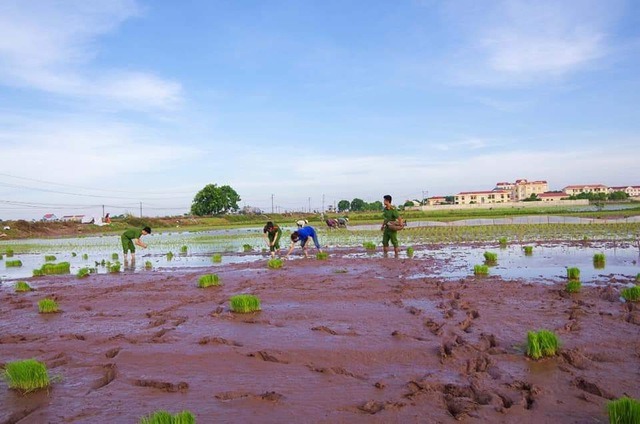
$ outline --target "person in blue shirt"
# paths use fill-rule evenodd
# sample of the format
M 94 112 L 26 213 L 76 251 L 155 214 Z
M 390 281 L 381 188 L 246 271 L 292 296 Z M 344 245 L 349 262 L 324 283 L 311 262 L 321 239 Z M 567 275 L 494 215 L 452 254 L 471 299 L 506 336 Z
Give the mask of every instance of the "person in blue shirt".
M 300 241 L 304 254 L 305 258 L 308 257 L 306 245 L 310 237 L 312 239 L 318 251 L 321 253 L 322 251 L 321 247 L 319 243 L 316 230 L 311 226 L 305 226 L 295 231 L 291 234 L 291 238 L 292 242 L 289 250 L 285 257 L 289 256 L 293 250 L 297 242 Z

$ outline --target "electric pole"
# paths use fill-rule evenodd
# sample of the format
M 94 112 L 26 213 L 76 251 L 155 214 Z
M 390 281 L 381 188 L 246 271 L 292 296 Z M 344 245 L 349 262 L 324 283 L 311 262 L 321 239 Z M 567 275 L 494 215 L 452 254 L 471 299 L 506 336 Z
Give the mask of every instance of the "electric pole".
M 271 194 L 271 203 L 272 215 L 274 212 L 274 194 Z
M 311 212 L 311 197 L 308 197 L 308 210 L 310 214 Z
M 321 212 L 324 213 L 325 207 L 325 196 L 323 193 L 322 198 L 322 208 Z
M 142 219 L 142 202 L 140 202 L 140 216 Z
M 103 203 L 102 208 L 102 216 L 104 219 L 105 213 L 105 206 Z

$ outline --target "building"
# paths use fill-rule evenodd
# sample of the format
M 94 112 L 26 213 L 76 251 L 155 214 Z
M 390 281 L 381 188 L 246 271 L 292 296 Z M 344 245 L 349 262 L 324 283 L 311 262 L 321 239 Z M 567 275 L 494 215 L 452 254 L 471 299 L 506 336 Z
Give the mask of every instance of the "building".
M 608 193 L 608 187 L 604 185 L 600 184 L 592 184 L 588 185 L 572 185 L 564 187 L 562 190 L 570 196 L 574 196 L 578 195 L 582 193 L 591 193 L 595 194 L 604 193 Z
M 56 215 L 52 213 L 47 213 L 49 214 L 45 214 L 42 219 L 43 222 L 51 222 L 58 221 L 58 219 Z
M 564 199 L 566 199 L 570 196 L 566 193 L 564 192 L 547 192 L 539 194 L 536 196 L 543 202 L 557 202 Z
M 481 191 L 461 192 L 454 196 L 455 200 L 455 204 L 459 204 L 463 205 L 468 204 L 477 204 L 500 203 L 511 202 L 511 192 L 507 190 L 492 190 L 490 191 Z
M 498 182 L 495 187 L 494 190 L 512 190 L 514 187 L 514 183 L 506 182 Z
M 60 220 L 64 222 L 82 222 L 84 218 L 85 215 L 64 215 Z
M 627 193 L 630 197 L 640 197 L 640 186 L 619 186 L 617 187 L 608 187 L 608 193 L 619 192 L 623 192 Z
M 427 205 L 432 206 L 444 204 L 447 204 L 446 197 L 442 196 L 433 196 L 435 197 L 428 198 L 427 201 Z
M 525 179 L 518 179 L 514 184 L 511 190 L 511 195 L 512 201 L 521 201 L 528 198 L 535 194 L 537 196 L 548 191 L 549 190 L 547 181 L 543 180 L 533 181 L 529 181 Z

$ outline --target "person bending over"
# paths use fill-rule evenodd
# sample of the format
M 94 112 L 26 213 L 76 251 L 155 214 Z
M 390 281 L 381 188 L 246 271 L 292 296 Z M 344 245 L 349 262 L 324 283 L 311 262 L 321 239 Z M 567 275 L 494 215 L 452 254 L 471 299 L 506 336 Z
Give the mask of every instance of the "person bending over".
M 303 252 L 306 259 L 308 257 L 306 245 L 310 237 L 312 239 L 318 252 L 323 252 L 319 243 L 316 230 L 311 226 L 306 226 L 294 231 L 291 235 L 291 239 L 292 243 L 285 257 L 289 256 L 293 250 L 297 242 L 300 241 Z
M 280 246 L 280 240 L 282 235 L 282 231 L 280 227 L 269 220 L 265 226 L 263 230 L 263 235 L 269 247 L 272 257 L 275 257 L 276 252 L 279 252 Z
M 143 248 L 147 248 L 147 245 L 140 240 L 143 235 L 147 235 L 151 233 L 151 228 L 147 226 L 142 229 L 128 229 L 122 234 L 121 239 L 125 262 L 127 259 L 127 254 L 130 250 L 131 256 L 131 261 L 135 261 L 135 245 L 139 246 Z

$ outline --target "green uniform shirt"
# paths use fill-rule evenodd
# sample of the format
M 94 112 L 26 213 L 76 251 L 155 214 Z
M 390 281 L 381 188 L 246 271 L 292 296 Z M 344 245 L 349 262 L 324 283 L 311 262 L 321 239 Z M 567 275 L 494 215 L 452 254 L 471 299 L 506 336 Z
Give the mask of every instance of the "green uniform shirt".
M 123 233 L 122 238 L 127 238 L 131 240 L 135 239 L 139 239 L 142 235 L 142 230 L 140 229 L 128 229 Z
M 399 218 L 399 214 L 396 208 L 391 207 L 390 209 L 383 209 L 383 212 L 384 224 L 388 223 L 388 222 L 397 220 Z

